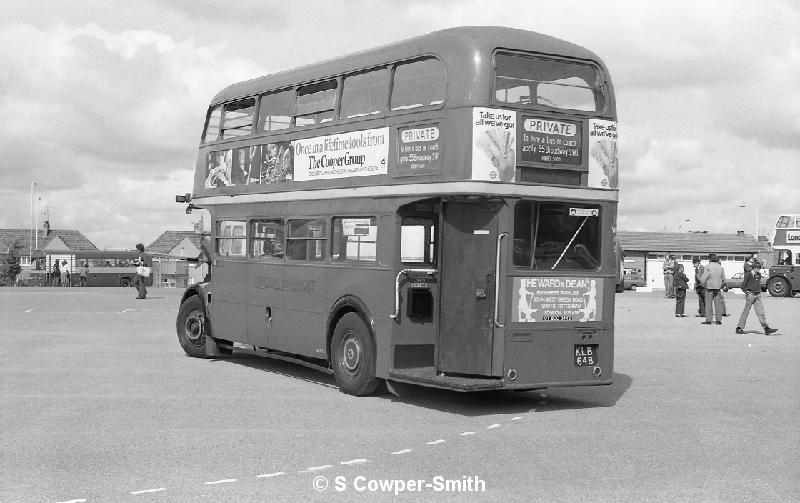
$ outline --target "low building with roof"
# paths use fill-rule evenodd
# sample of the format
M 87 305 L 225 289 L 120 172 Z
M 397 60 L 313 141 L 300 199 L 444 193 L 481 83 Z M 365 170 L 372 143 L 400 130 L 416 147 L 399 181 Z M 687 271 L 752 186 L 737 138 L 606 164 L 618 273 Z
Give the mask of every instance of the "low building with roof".
M 150 254 L 153 260 L 153 286 L 183 288 L 202 281 L 208 272 L 208 266 L 202 258 L 202 235 L 195 231 L 165 231 L 154 241 L 145 247 L 146 253 Z
M 7 256 L 15 246 L 19 254 L 22 271 L 18 278 L 19 282 L 28 283 L 32 277 L 44 277 L 52 268 L 56 261 L 67 260 L 73 267 L 71 251 L 98 251 L 97 247 L 78 230 L 64 229 L 51 229 L 48 222 L 45 222 L 42 229 L 38 229 L 34 232 L 30 229 L 0 229 L 0 256 Z
M 619 231 L 618 240 L 623 250 L 623 262 L 627 277 L 639 275 L 644 279 L 645 286 L 656 289 L 664 289 L 663 266 L 668 254 L 674 255 L 678 263 L 683 265 L 687 276 L 693 280 L 693 257 L 699 257 L 702 264 L 707 264 L 710 253 L 714 253 L 718 256 L 727 276 L 743 271 L 744 262 L 754 253 L 766 268 L 773 262 L 773 253 L 766 238 L 757 240 L 750 235 L 739 232 L 735 234 L 721 234 L 692 232 L 686 233 L 652 232 L 637 232 Z

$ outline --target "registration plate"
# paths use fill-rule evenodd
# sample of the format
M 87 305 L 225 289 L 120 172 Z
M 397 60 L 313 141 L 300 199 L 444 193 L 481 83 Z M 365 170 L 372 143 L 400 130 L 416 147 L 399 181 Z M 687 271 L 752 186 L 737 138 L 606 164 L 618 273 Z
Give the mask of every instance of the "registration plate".
M 575 366 L 596 366 L 598 362 L 598 344 L 584 345 L 575 344 L 574 347 L 574 356 L 573 361 Z

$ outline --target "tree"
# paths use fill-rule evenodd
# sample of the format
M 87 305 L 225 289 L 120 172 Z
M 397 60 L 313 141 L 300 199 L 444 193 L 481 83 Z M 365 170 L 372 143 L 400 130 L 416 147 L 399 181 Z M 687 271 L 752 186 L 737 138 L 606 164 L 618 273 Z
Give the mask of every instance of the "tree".
M 20 273 L 22 269 L 20 263 L 20 258 L 22 246 L 17 239 L 9 247 L 7 254 L 0 257 L 0 284 L 13 284 Z

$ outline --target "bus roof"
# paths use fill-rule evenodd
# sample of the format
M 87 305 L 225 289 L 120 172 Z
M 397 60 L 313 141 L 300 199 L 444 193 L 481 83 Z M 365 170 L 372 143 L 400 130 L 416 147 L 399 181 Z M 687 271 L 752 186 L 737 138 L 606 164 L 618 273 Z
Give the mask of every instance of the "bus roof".
M 446 29 L 366 50 L 233 84 L 220 91 L 212 100 L 212 105 L 274 89 L 286 88 L 297 84 L 318 80 L 348 72 L 360 70 L 423 55 L 435 55 L 441 58 L 450 71 L 462 68 L 471 68 L 477 62 L 475 56 L 489 54 L 497 48 L 505 48 L 578 59 L 594 61 L 605 71 L 602 60 L 590 51 L 580 46 L 557 38 L 526 30 L 502 27 L 487 27 L 471 26 Z M 482 63 L 492 64 L 490 60 Z

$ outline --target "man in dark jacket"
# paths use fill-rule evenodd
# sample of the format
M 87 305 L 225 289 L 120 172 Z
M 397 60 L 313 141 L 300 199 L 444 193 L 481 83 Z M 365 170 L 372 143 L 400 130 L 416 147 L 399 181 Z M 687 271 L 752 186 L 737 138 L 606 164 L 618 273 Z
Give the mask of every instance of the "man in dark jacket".
M 694 288 L 698 297 L 698 301 L 699 307 L 697 317 L 705 317 L 705 289 L 702 284 L 701 279 L 704 271 L 704 267 L 701 264 L 700 258 L 695 256 L 692 260 L 695 271 L 695 277 Z
M 751 307 L 754 307 L 755 311 L 760 323 L 764 329 L 766 335 L 771 335 L 778 330 L 769 327 L 766 318 L 765 312 L 761 298 L 761 277 L 760 270 L 761 264 L 757 261 L 753 261 L 750 268 L 745 270 L 741 287 L 746 296 L 744 308 L 739 320 L 736 330 L 736 334 L 744 334 L 744 329 Z

